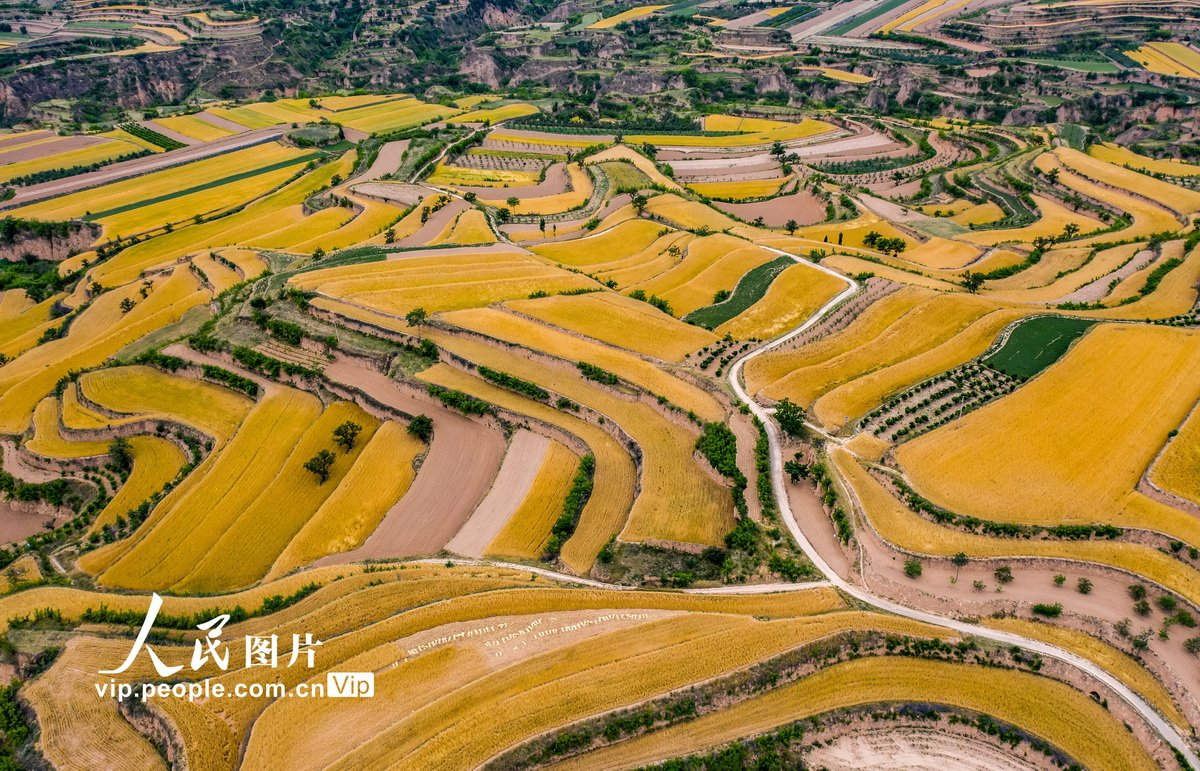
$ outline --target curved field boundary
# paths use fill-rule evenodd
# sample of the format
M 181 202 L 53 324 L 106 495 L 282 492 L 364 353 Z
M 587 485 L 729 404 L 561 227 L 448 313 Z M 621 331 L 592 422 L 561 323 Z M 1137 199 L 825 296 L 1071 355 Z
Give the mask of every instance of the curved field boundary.
M 730 297 L 719 303 L 700 308 L 684 316 L 683 321 L 694 323 L 711 330 L 737 316 L 762 299 L 776 278 L 788 267 L 796 262 L 791 256 L 781 256 L 776 259 L 758 266 L 747 272 L 739 281 Z

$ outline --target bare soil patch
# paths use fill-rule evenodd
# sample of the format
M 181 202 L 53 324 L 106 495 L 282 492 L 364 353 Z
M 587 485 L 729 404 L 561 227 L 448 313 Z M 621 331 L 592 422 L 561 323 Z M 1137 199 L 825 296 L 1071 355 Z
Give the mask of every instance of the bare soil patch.
M 746 203 L 733 203 L 713 202 L 714 207 L 748 222 L 752 222 L 762 216 L 765 226 L 779 228 L 784 227 L 788 220 L 794 220 L 801 226 L 815 224 L 823 221 L 825 217 L 825 204 L 808 191 L 797 192 L 763 201 Z

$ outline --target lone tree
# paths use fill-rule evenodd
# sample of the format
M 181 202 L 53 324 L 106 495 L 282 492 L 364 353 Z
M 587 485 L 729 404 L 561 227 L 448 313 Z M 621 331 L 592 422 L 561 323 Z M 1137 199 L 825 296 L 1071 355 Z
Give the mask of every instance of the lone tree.
M 800 227 L 797 221 L 793 219 L 789 219 L 785 224 L 784 228 L 789 235 L 793 235 L 795 231 Z
M 648 199 L 645 195 L 638 193 L 631 198 L 631 203 L 639 217 L 643 214 L 648 204 Z
M 331 451 L 323 449 L 305 463 L 304 468 L 318 477 L 321 484 L 325 483 L 328 479 L 333 465 L 335 461 L 335 457 Z
M 954 555 L 951 561 L 956 568 L 955 579 L 957 583 L 960 569 L 967 565 L 969 561 L 968 555 L 961 551 Z
M 422 307 L 416 307 L 405 314 L 406 325 L 419 328 L 427 319 L 427 311 Z
M 802 479 L 806 479 L 810 473 L 810 469 L 808 465 L 800 460 L 800 456 L 798 452 L 794 458 L 785 462 L 782 467 L 792 483 L 797 483 Z
M 963 273 L 961 285 L 970 293 L 977 293 L 985 281 L 985 277 L 983 273 L 975 271 L 967 271 Z
M 110 441 L 108 449 L 112 465 L 121 471 L 128 471 L 132 468 L 133 458 L 131 445 L 128 439 L 124 437 L 115 437 Z
M 410 422 L 407 428 L 408 433 L 423 442 L 428 443 L 432 437 L 433 433 L 433 423 L 431 418 L 423 413 L 414 417 Z
M 350 452 L 354 447 L 357 439 L 362 429 L 362 426 L 352 421 L 345 421 L 334 429 L 333 435 L 336 443 L 342 447 L 346 452 Z
M 789 437 L 797 439 L 805 437 L 808 433 L 804 421 L 804 413 L 802 408 L 785 398 L 776 405 L 775 418 L 781 428 Z

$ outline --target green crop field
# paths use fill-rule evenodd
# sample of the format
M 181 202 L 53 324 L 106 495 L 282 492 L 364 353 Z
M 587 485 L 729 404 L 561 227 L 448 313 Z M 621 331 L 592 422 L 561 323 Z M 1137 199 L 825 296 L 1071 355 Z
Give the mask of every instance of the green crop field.
M 1018 323 L 1002 346 L 983 360 L 986 365 L 1016 378 L 1027 379 L 1041 372 L 1063 356 L 1073 342 L 1087 331 L 1095 322 L 1089 319 L 1054 316 L 1038 316 Z
M 763 297 L 771 284 L 780 273 L 795 262 L 791 257 L 783 256 L 752 269 L 743 276 L 730 296 L 725 301 L 698 309 L 684 317 L 685 321 L 707 328 L 712 329 L 742 313 Z

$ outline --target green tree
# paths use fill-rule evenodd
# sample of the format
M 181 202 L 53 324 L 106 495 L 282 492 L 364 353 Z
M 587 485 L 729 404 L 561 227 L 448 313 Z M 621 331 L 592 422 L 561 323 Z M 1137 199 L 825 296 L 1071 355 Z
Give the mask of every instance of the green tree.
M 996 568 L 994 572 L 994 576 L 999 583 L 1004 584 L 1012 582 L 1014 578 L 1012 572 L 1011 567 L 1006 565 Z
M 1077 584 L 1077 590 L 1083 594 L 1090 594 L 1093 588 L 1093 584 L 1088 578 L 1079 578 Z
M 131 470 L 133 463 L 133 457 L 131 444 L 127 438 L 123 437 L 115 437 L 109 442 L 108 451 L 113 465 L 122 471 L 127 471 Z
M 793 235 L 799 226 L 797 221 L 793 219 L 789 219 L 785 224 L 784 228 L 789 235 Z
M 960 551 L 952 557 L 951 562 L 956 567 L 955 580 L 958 581 L 959 571 L 969 563 L 969 559 L 965 552 Z
M 977 293 L 982 286 L 985 280 L 985 274 L 975 271 L 966 271 L 962 276 L 961 284 L 969 293 Z
M 345 421 L 334 429 L 333 435 L 336 443 L 343 448 L 346 452 L 350 452 L 354 447 L 359 435 L 362 430 L 362 426 L 352 421 Z
M 394 227 L 389 227 L 385 232 L 385 243 L 388 244 L 394 243 L 396 239 L 396 231 Z
M 805 416 L 802 408 L 786 398 L 777 404 L 774 415 L 781 429 L 790 437 L 796 439 L 801 439 L 807 436 L 807 428 L 804 421 Z
M 428 415 L 420 414 L 413 417 L 407 428 L 408 433 L 423 442 L 427 443 L 431 440 L 434 428 L 432 420 Z
M 802 479 L 809 477 L 810 470 L 809 466 L 797 459 L 787 460 L 783 465 L 783 469 L 792 483 L 797 483 Z
M 323 449 L 305 463 L 304 468 L 318 477 L 322 485 L 328 480 L 333 465 L 335 461 L 335 457 L 331 451 Z
M 427 311 L 422 307 L 418 307 L 407 312 L 405 316 L 406 324 L 411 327 L 419 327 L 427 320 Z
M 648 198 L 644 195 L 640 193 L 636 193 L 631 199 L 631 203 L 635 210 L 638 216 L 641 216 L 644 212 L 648 204 Z
M 904 572 L 906 576 L 912 579 L 919 578 L 923 572 L 923 566 L 920 560 L 913 558 L 909 558 L 905 561 L 904 568 Z

